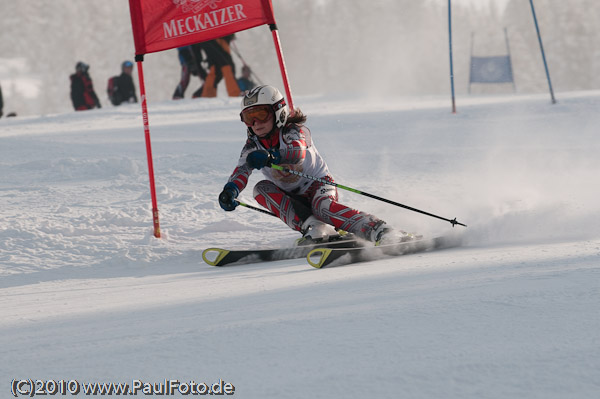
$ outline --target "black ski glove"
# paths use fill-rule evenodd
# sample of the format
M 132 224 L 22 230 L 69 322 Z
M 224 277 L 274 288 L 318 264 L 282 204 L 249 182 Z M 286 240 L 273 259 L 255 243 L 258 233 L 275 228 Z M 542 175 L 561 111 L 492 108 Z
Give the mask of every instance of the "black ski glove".
M 235 200 L 239 194 L 239 190 L 233 182 L 228 182 L 225 186 L 222 192 L 220 193 L 218 198 L 221 208 L 226 211 L 232 211 L 236 208 L 239 203 Z

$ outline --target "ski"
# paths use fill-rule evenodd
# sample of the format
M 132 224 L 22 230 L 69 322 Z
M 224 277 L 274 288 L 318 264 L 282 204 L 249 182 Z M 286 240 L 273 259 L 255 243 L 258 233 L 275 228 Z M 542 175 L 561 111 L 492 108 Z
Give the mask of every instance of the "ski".
M 203 251 L 202 255 L 203 261 L 212 266 L 224 266 L 232 264 L 246 264 L 267 261 L 273 261 L 306 257 L 311 250 L 319 248 L 354 248 L 362 245 L 352 234 L 344 236 L 330 236 L 329 240 L 309 245 L 295 246 L 282 248 L 260 249 L 236 250 L 231 250 L 220 248 L 208 248 Z
M 351 248 L 314 248 L 306 256 L 308 263 L 315 268 L 324 268 L 334 263 L 338 265 L 362 262 L 377 259 L 386 256 L 397 256 L 433 250 L 460 246 L 462 241 L 460 236 L 440 236 L 428 239 L 424 238 L 398 243 L 375 246 L 367 246 Z

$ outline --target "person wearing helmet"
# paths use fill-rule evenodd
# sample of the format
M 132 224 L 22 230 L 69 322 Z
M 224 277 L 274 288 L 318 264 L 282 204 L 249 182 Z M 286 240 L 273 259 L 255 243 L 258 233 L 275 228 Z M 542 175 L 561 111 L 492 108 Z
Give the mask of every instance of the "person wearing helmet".
M 96 107 L 101 109 L 101 105 L 93 87 L 92 79 L 88 73 L 89 69 L 89 65 L 79 61 L 76 65 L 76 73 L 70 76 L 71 86 L 71 98 L 73 106 L 76 111 L 92 109 Z
M 236 199 L 241 191 L 245 188 L 254 169 L 261 170 L 266 179 L 259 182 L 254 188 L 254 197 L 259 204 L 277 216 L 291 228 L 302 233 L 303 237 L 298 243 L 308 243 L 326 240 L 329 236 L 337 234 L 336 229 L 350 232 L 361 238 L 374 242 L 378 241 L 391 230 L 385 222 L 372 215 L 353 209 L 338 202 L 337 187 L 270 168 L 271 164 L 283 165 L 290 169 L 333 182 L 326 163 L 315 146 L 309 129 L 305 126 L 306 116 L 297 108 L 291 116 L 290 110 L 279 90 L 272 86 L 264 85 L 255 88 L 246 93 L 242 100 L 240 117 L 247 129 L 247 139 L 240 156 L 238 163 L 219 196 L 219 205 L 226 211 L 233 211 L 238 205 Z
M 248 65 L 244 65 L 242 68 L 242 75 L 241 77 L 237 79 L 237 82 L 241 92 L 245 92 L 250 90 L 256 86 L 256 84 L 251 80 L 251 76 L 252 72 L 250 67 Z
M 113 105 L 117 106 L 124 102 L 131 103 L 138 103 L 135 87 L 133 80 L 132 73 L 134 65 L 132 61 L 126 60 L 121 65 L 122 73 L 109 79 L 108 83 L 107 92 L 110 100 Z

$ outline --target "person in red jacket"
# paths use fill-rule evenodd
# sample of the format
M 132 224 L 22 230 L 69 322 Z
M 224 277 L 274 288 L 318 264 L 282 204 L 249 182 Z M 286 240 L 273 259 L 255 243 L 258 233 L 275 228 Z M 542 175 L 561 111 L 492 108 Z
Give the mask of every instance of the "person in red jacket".
M 92 109 L 93 108 L 102 108 L 97 95 L 94 90 L 92 80 L 88 73 L 89 65 L 79 61 L 76 65 L 76 73 L 70 76 L 71 86 L 71 98 L 73 106 L 76 111 Z
M 322 241 L 335 234 L 337 229 L 353 233 L 358 237 L 369 241 L 380 242 L 385 235 L 387 239 L 401 238 L 407 233 L 392 230 L 385 222 L 375 216 L 351 208 L 338 202 L 338 194 L 335 186 L 271 168 L 272 164 L 281 165 L 314 177 L 333 182 L 326 163 L 316 148 L 310 130 L 305 126 L 306 116 L 297 108 L 292 116 L 285 100 L 277 88 L 263 85 L 255 88 L 246 93 L 242 101 L 241 119 L 247 130 L 247 139 L 236 167 L 218 198 L 221 208 L 227 211 L 233 211 L 238 205 L 236 199 L 240 192 L 245 188 L 254 169 L 260 169 L 266 179 L 257 183 L 254 188 L 254 197 L 258 203 L 277 216 L 291 228 L 304 234 L 300 244 Z

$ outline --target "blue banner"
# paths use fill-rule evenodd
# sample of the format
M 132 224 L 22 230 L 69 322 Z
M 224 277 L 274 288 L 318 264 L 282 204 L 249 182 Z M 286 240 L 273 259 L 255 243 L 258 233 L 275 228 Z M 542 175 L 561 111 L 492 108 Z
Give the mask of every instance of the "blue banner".
M 470 79 L 470 83 L 509 83 L 513 82 L 513 76 L 510 58 L 510 56 L 505 56 L 473 57 L 471 57 Z

